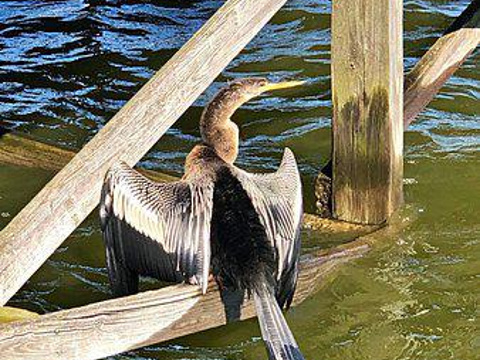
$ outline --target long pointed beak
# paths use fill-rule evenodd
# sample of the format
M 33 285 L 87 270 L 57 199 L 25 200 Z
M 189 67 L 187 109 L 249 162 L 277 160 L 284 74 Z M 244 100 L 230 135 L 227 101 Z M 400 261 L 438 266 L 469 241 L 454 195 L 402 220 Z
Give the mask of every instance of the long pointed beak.
M 260 90 L 263 92 L 271 91 L 283 89 L 290 88 L 298 86 L 305 84 L 305 81 L 284 81 L 286 82 L 272 83 L 267 83 L 269 84 L 263 86 Z

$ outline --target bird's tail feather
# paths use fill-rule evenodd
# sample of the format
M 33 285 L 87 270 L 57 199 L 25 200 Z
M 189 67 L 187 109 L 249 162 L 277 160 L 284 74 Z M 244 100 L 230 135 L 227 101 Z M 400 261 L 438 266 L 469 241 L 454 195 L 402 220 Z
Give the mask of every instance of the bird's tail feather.
M 264 283 L 259 286 L 254 292 L 254 297 L 257 314 L 263 339 L 266 345 L 270 360 L 305 360 L 299 349 L 291 331 L 288 326 L 280 308 L 271 289 Z

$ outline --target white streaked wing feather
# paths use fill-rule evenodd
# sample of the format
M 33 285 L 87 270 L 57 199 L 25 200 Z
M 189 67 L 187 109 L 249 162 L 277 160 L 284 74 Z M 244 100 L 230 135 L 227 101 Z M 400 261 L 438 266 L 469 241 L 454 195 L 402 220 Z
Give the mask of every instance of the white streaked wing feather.
M 131 261 L 127 265 L 142 274 L 157 277 L 167 281 L 172 281 L 181 275 L 186 277 L 197 276 L 203 290 L 207 288 L 210 259 L 210 225 L 213 203 L 213 185 L 204 179 L 201 184 L 184 181 L 169 183 L 154 183 L 122 162 L 111 169 L 107 175 L 103 191 L 100 212 L 106 245 L 119 249 L 121 260 L 125 262 Z M 106 224 L 111 221 L 118 223 L 106 232 Z M 166 264 L 173 264 L 177 273 L 172 273 L 172 266 Z M 128 232 L 126 223 L 133 231 Z
M 299 249 L 299 231 L 303 212 L 302 201 L 301 181 L 296 162 L 292 152 L 287 148 L 279 168 L 275 173 L 267 174 L 252 174 L 232 166 L 232 172 L 239 180 L 251 199 L 254 207 L 257 212 L 264 227 L 268 238 L 276 249 L 278 266 L 278 280 L 287 269 L 294 265 Z

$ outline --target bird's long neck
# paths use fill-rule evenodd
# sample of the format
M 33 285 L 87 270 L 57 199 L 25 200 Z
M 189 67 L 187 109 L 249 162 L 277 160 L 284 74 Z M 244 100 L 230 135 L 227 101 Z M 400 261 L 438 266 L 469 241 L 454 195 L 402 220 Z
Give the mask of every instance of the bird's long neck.
M 234 163 L 238 153 L 239 131 L 237 125 L 231 121 L 231 117 L 234 113 L 245 101 L 239 93 L 227 88 L 219 92 L 212 101 L 208 104 L 203 113 L 200 122 L 200 129 L 203 142 L 214 149 L 218 156 L 228 163 Z

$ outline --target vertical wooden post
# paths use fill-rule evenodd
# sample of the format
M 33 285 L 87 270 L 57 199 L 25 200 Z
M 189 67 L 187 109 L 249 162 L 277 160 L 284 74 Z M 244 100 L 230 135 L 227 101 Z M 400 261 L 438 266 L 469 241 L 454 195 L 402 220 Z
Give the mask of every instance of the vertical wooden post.
M 403 152 L 403 67 L 402 24 L 403 0 L 333 0 L 332 19 L 332 74 L 333 106 L 333 215 L 342 220 L 361 223 L 378 224 L 388 220 L 389 216 L 402 202 Z

